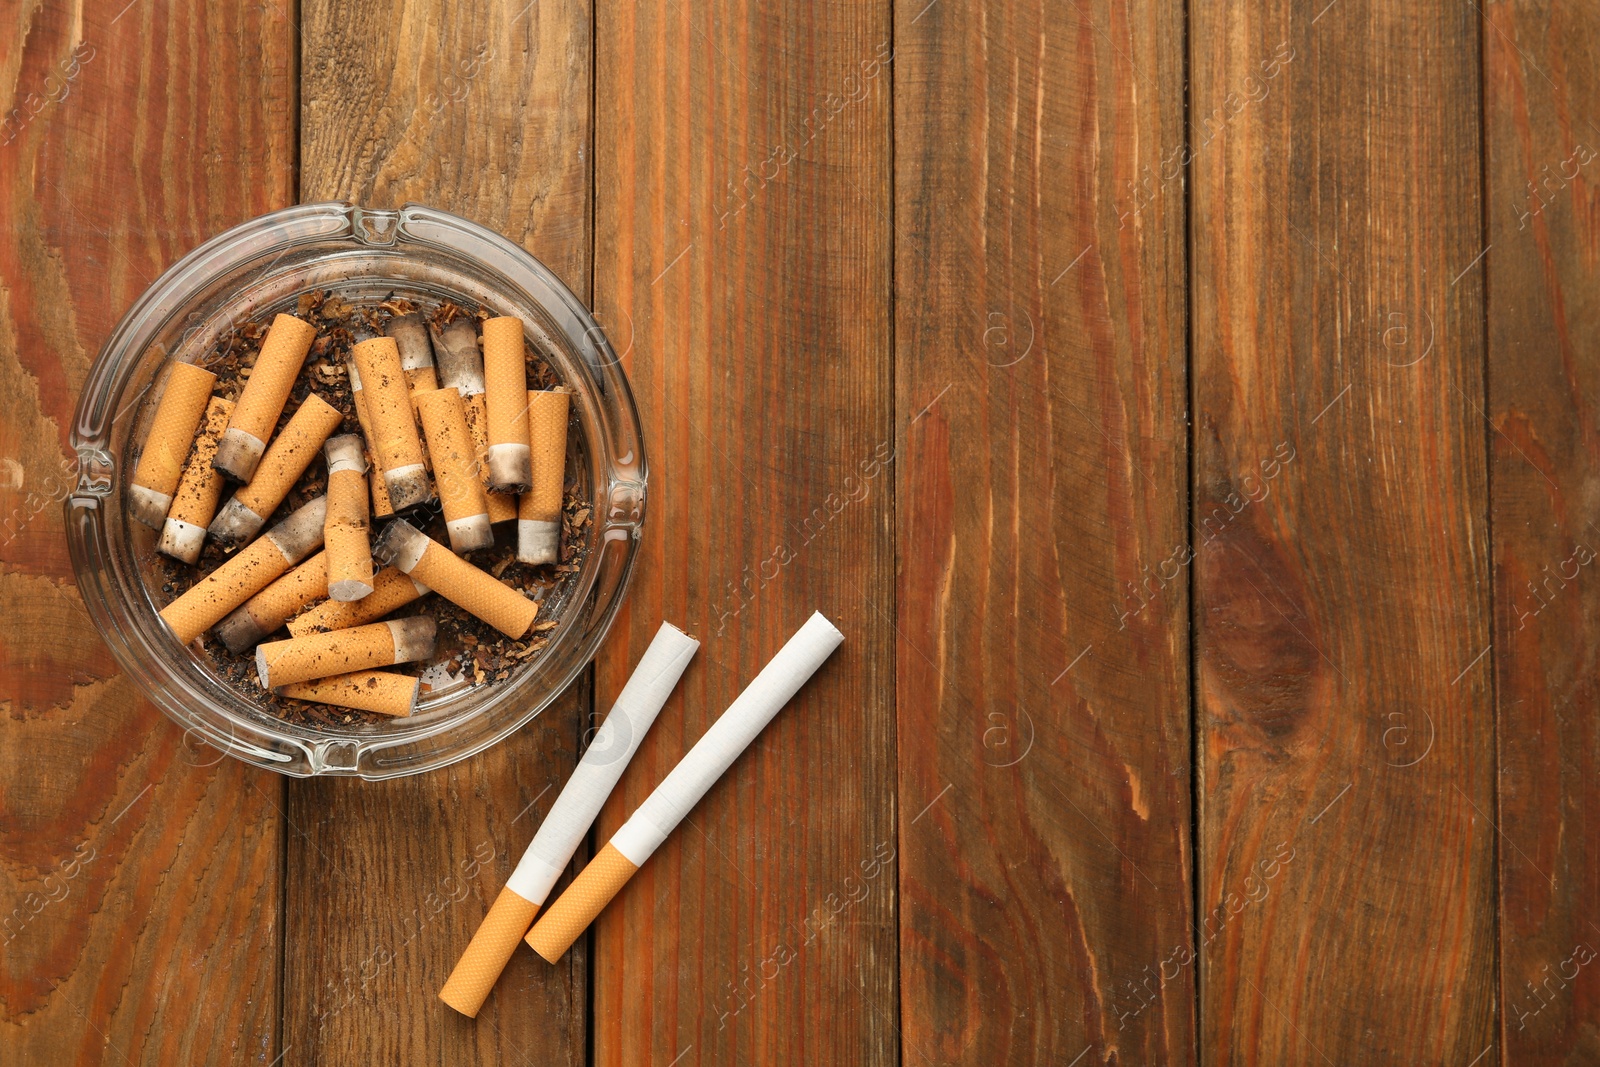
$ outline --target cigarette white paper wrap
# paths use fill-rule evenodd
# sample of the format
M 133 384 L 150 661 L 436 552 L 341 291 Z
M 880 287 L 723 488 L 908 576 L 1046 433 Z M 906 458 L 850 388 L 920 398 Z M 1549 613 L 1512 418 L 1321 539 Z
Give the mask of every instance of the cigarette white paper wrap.
M 532 904 L 542 905 L 576 850 L 698 648 L 700 642 L 664 621 L 506 884 L 508 888 Z
M 709 729 L 611 839 L 610 844 L 636 867 L 642 866 L 676 826 L 764 728 L 844 640 L 842 633 L 818 611 L 808 620 Z

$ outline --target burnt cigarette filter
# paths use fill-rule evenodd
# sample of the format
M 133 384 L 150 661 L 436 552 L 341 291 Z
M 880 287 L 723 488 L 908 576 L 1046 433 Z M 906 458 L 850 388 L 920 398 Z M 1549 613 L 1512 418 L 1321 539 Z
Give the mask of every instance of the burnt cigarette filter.
M 323 679 L 280 685 L 277 690 L 280 695 L 301 700 L 401 717 L 409 715 L 415 707 L 420 688 L 420 679 L 409 676 L 385 671 L 359 671 Z
M 549 962 L 555 963 L 719 778 L 843 641 L 843 635 L 820 612 L 814 613 L 682 759 L 531 929 L 525 941 Z
M 411 403 L 409 387 L 401 369 L 398 349 L 392 337 L 376 337 L 357 344 L 353 350 L 353 359 L 362 383 L 362 392 L 372 425 L 372 447 L 383 472 L 390 503 L 396 512 L 427 502 L 432 496 L 424 463 L 423 449 Z
M 188 644 L 321 546 L 326 502 L 320 495 L 299 508 L 250 545 L 205 577 L 159 613 L 183 644 Z
M 521 495 L 518 516 L 518 560 L 530 564 L 555 563 L 559 557 L 568 417 L 570 394 L 563 390 L 527 392 L 533 478 L 532 489 Z
M 253 539 L 316 456 L 327 438 L 342 422 L 342 413 L 315 394 L 309 394 L 258 463 L 254 475 L 222 508 L 211 522 L 209 532 L 212 538 L 226 549 Z
M 440 998 L 460 1013 L 474 1018 L 511 955 L 604 804 L 698 648 L 700 642 L 664 621 L 627 683 L 441 991 Z
M 454 319 L 442 329 L 435 329 L 432 334 L 442 387 L 456 389 L 461 397 L 466 421 L 473 440 L 478 477 L 485 490 L 490 523 L 498 523 L 517 517 L 517 498 L 514 494 L 497 492 L 490 488 L 488 468 L 488 426 L 484 390 L 483 360 L 478 345 L 477 332 L 468 318 Z
M 475 450 L 458 391 L 452 387 L 416 395 L 414 401 L 424 429 L 430 454 L 433 458 L 435 479 L 452 549 L 460 554 L 488 547 L 494 542 L 485 492 L 478 474 Z
M 384 333 L 396 342 L 402 371 L 413 394 L 427 392 L 439 388 L 432 347 L 428 330 L 421 315 L 414 312 L 392 318 L 384 325 Z
M 324 540 L 327 558 L 327 594 L 332 600 L 341 602 L 358 601 L 373 592 L 374 568 L 370 548 L 366 467 L 363 443 L 359 435 L 349 434 L 330 439 L 325 447 L 328 470 L 327 501 Z
M 174 494 L 157 547 L 158 551 L 192 565 L 197 562 L 203 548 L 208 526 L 220 501 L 225 481 L 223 474 L 212 466 L 218 443 L 230 418 L 235 403 L 227 399 L 213 396 L 207 405 L 200 434 Z
M 238 400 L 230 423 L 219 444 L 213 465 L 235 481 L 248 482 L 252 479 L 315 337 L 315 327 L 293 316 L 279 313 L 269 329 Z
M 319 552 L 274 581 L 215 625 L 214 633 L 234 655 L 241 654 L 281 627 L 301 609 L 325 596 L 328 584 L 327 552 Z
M 374 557 L 387 564 L 392 564 L 468 612 L 514 639 L 522 637 L 533 623 L 540 606 L 484 571 L 467 562 L 402 519 L 395 519 L 386 526 L 374 548 Z
M 256 648 L 256 664 L 259 683 L 266 689 L 365 670 L 428 659 L 433 655 L 436 639 L 436 622 L 429 617 L 417 616 L 324 633 L 262 643 Z
M 490 488 L 503 492 L 525 492 L 530 486 L 532 477 L 530 456 L 528 415 L 526 405 L 527 383 L 523 325 L 520 319 L 508 316 L 488 319 L 483 324 L 483 357 L 488 439 L 487 463 Z
M 184 472 L 185 462 L 196 439 L 196 432 L 207 409 L 215 379 L 214 374 L 192 364 L 173 362 L 169 366 L 164 388 L 128 490 L 128 505 L 131 513 L 141 524 L 161 530 Z
M 368 479 L 371 488 L 372 516 L 379 518 L 387 517 L 395 513 L 388 495 L 381 465 L 369 444 L 375 438 L 359 372 L 352 359 L 346 363 L 347 375 L 351 390 L 352 401 L 362 433 L 367 443 Z
M 348 628 L 374 622 L 430 592 L 427 587 L 391 565 L 378 571 L 373 581 L 374 591 L 358 601 L 344 602 L 328 600 L 290 619 L 286 625 L 291 635 L 298 636 Z

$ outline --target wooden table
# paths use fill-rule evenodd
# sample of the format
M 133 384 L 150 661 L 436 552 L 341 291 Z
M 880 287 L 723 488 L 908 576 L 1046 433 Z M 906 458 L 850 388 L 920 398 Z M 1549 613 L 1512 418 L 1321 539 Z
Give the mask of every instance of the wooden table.
M 0 697 L 0 1063 L 511 1064 L 1563 1064 L 1600 1062 L 1600 733 L 1597 687 L 1600 407 L 1600 7 L 1585 0 L 1320 0 L 1186 5 L 1175 0 L 857 0 L 765 6 L 717 0 L 429 2 L 94 0 L 9 6 L 0 46 L 0 397 Z M 90 362 L 118 319 L 159 272 L 212 233 L 299 199 L 428 203 L 477 219 L 527 246 L 593 306 L 626 364 L 648 434 L 652 475 L 642 562 L 627 608 L 588 680 L 510 741 L 446 771 L 388 783 L 281 780 L 191 743 L 119 675 L 76 594 L 61 527 L 71 417 Z M 705 646 L 599 823 L 607 835 L 813 608 L 839 621 L 848 643 L 556 968 L 520 951 L 476 1023 L 445 1010 L 434 995 L 660 618 L 692 628 Z

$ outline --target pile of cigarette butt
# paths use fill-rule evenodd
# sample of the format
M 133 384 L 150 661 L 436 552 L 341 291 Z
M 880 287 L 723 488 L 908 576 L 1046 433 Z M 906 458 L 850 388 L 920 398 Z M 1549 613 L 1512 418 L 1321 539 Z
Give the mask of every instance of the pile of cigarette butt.
M 456 661 L 473 684 L 486 682 L 480 645 L 498 642 L 491 668 L 511 667 L 545 645 L 557 620 L 539 618 L 544 593 L 579 569 L 570 535 L 589 515 L 566 482 L 566 456 L 571 394 L 542 362 L 530 368 L 523 321 L 511 316 L 477 317 L 447 303 L 429 317 L 402 299 L 359 310 L 321 293 L 301 298 L 296 311 L 236 332 L 229 345 L 261 341 L 252 361 L 237 360 L 231 378 L 221 364 L 169 361 L 125 502 L 131 517 L 158 532 L 157 553 L 196 571 L 162 584 L 175 595 L 159 615 L 178 640 L 216 653 L 219 643 L 269 696 L 370 716 L 370 722 L 412 713 L 426 682 L 413 671 L 440 660 L 442 622 L 461 649 Z M 493 562 L 498 523 L 514 536 L 514 551 Z M 515 563 L 521 582 L 501 577 Z

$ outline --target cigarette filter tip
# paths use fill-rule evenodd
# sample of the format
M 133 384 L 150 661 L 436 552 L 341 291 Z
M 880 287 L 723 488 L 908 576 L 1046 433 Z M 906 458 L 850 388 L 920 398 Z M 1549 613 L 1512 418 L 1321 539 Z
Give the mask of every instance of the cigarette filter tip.
M 324 679 L 293 683 L 278 687 L 277 692 L 287 697 L 335 706 L 369 711 L 394 717 L 405 717 L 413 711 L 420 689 L 420 679 L 406 675 L 375 670 L 354 672 Z
M 129 489 L 129 510 L 138 521 L 157 530 L 161 528 L 181 478 L 184 466 L 209 403 L 216 376 L 211 372 L 191 364 L 178 362 L 171 365 Z
M 518 942 L 524 936 L 538 911 L 538 905 L 527 901 L 509 888 L 503 888 L 439 994 L 442 1001 L 463 1015 L 475 1018 L 493 985 L 503 971 Z
M 546 962 L 556 963 L 616 895 L 639 868 L 608 842 L 527 933 L 526 941 Z

